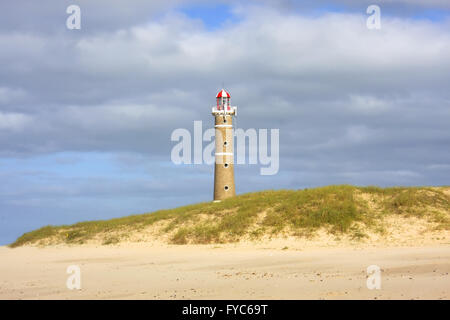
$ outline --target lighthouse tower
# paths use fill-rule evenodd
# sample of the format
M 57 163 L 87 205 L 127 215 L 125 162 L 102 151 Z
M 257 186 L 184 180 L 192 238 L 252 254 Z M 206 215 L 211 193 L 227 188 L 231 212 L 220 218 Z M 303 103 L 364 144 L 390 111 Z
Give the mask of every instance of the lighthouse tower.
M 212 114 L 215 119 L 215 164 L 214 187 L 214 200 L 219 201 L 236 195 L 234 176 L 234 163 L 233 126 L 232 117 L 237 115 L 237 107 L 231 107 L 230 102 L 230 94 L 223 89 L 217 94 L 216 99 L 217 105 L 212 108 Z

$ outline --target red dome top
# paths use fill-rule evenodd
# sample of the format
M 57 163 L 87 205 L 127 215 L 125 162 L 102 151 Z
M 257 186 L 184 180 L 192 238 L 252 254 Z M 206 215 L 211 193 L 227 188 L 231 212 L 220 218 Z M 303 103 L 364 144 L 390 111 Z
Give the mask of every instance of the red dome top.
M 225 98 L 230 98 L 230 94 L 226 91 L 223 89 L 217 94 L 216 98 L 227 97 Z

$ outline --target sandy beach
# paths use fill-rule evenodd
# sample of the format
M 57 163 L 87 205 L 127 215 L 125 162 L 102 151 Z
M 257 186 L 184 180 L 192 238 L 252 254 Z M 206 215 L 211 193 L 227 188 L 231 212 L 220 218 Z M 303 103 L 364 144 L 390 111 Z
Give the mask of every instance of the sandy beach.
M 125 244 L 120 246 L 26 247 L 13 249 L 0 247 L 0 299 L 450 299 L 450 245 L 443 243 L 418 247 L 376 247 L 292 248 L 282 247 L 280 243 L 267 244 L 211 245 L 198 246 L 190 245 L 181 246 L 171 245 Z M 66 287 L 67 269 L 71 265 L 78 265 L 81 271 L 81 290 L 70 290 Z M 366 283 L 368 265 L 378 265 L 381 269 L 381 289 L 368 289 Z

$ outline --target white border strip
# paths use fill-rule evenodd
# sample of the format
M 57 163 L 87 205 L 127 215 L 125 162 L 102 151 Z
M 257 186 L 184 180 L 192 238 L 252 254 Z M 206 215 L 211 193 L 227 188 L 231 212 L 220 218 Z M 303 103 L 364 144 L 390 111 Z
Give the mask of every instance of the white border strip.
M 224 155 L 233 155 L 233 153 L 229 153 L 225 152 L 226 153 L 215 153 L 216 157 L 218 154 L 219 156 Z
M 216 128 L 225 127 L 232 127 L 232 125 L 215 125 Z

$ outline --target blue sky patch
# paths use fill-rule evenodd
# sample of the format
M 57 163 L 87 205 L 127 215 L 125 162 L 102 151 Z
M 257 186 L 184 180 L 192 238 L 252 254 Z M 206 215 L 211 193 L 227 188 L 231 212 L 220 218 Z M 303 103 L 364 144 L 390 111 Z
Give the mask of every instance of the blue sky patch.
M 232 12 L 232 7 L 226 4 L 222 4 L 210 3 L 212 4 L 195 5 L 191 6 L 187 6 L 179 8 L 180 13 L 181 12 L 190 18 L 193 19 L 201 20 L 207 29 L 211 30 L 218 29 L 226 23 L 237 22 L 238 20 L 237 16 Z

